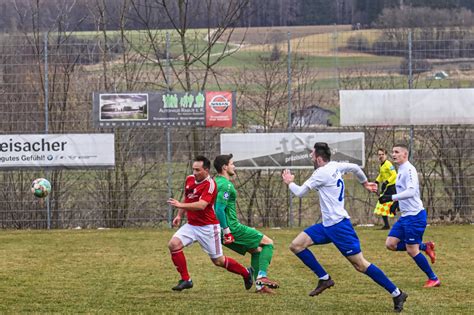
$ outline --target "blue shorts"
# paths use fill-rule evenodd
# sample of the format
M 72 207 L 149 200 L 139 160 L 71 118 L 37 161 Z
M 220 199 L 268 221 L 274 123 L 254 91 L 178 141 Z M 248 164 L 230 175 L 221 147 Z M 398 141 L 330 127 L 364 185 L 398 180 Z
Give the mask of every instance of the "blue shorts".
M 395 237 L 403 241 L 407 244 L 421 244 L 422 242 L 423 235 L 427 225 L 427 215 L 425 210 L 421 210 L 417 215 L 400 217 L 398 221 L 393 225 L 388 235 L 388 236 Z
M 344 256 L 351 256 L 361 252 L 360 243 L 359 239 L 349 219 L 345 219 L 333 226 L 325 227 L 321 223 L 311 226 L 303 231 L 312 239 L 313 243 L 317 245 L 324 244 L 333 243 Z

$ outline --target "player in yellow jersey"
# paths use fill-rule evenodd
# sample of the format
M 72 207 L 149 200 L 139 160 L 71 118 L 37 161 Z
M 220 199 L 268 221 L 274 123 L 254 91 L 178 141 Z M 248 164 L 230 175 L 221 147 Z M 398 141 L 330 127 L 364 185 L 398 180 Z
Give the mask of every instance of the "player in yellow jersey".
M 375 181 L 377 184 L 381 184 L 380 195 L 387 194 L 396 194 L 395 181 L 396 183 L 397 172 L 395 168 L 391 162 L 387 158 L 387 150 L 383 148 L 379 148 L 377 153 L 380 164 L 379 174 Z M 374 213 L 381 216 L 384 222 L 384 226 L 380 229 L 385 230 L 389 230 L 390 226 L 388 221 L 388 217 L 394 217 L 396 210 L 397 204 L 392 201 L 381 204 L 380 202 L 377 202 L 376 207 Z

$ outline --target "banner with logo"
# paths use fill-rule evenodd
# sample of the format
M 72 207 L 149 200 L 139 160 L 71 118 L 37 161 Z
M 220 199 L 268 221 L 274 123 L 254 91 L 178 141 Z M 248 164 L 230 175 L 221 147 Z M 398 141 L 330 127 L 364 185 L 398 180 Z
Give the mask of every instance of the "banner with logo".
M 238 168 L 245 169 L 284 169 L 288 168 L 297 169 L 305 169 L 314 168 L 310 155 L 315 142 L 324 142 L 328 143 L 332 153 L 331 160 L 343 162 L 351 162 L 363 167 L 365 162 L 365 137 L 363 132 L 349 132 L 347 133 L 268 133 L 246 134 L 221 134 L 221 154 L 233 154 L 234 163 Z
M 235 123 L 235 93 L 231 92 L 204 91 L 200 92 L 166 92 L 132 93 L 93 93 L 93 111 L 94 122 L 97 127 L 112 127 L 161 126 L 224 127 L 232 127 Z
M 0 168 L 8 168 L 6 169 L 21 168 L 113 168 L 115 164 L 114 143 L 114 134 L 17 134 L 13 135 L 0 135 Z

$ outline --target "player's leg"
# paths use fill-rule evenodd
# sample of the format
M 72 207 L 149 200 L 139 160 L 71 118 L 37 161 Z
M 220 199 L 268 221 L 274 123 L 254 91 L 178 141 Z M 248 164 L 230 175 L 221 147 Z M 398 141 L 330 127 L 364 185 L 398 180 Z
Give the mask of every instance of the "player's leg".
M 170 251 L 172 261 L 181 276 L 181 278 L 176 286 L 171 289 L 176 291 L 180 291 L 184 289 L 188 289 L 193 287 L 193 283 L 190 277 L 187 267 L 186 259 L 183 251 L 184 247 L 185 247 L 193 243 L 195 239 L 192 225 L 185 224 L 176 232 L 168 243 L 168 247 Z
M 406 224 L 405 235 L 405 240 L 407 252 L 413 259 L 419 268 L 427 275 L 428 279 L 426 283 L 425 282 L 425 287 L 436 287 L 440 286 L 440 282 L 438 278 L 432 269 L 428 261 L 424 255 L 420 251 L 420 246 L 422 239 L 426 226 L 426 211 L 423 210 L 415 216 L 410 216 L 409 221 L 410 224 Z
M 367 275 L 376 283 L 382 287 L 390 294 L 393 299 L 394 305 L 394 311 L 399 312 L 403 311 L 403 306 L 408 296 L 406 293 L 401 291 L 384 273 L 384 272 L 375 265 L 367 261 L 363 256 L 362 252 L 355 255 L 347 256 L 345 257 L 349 260 L 356 270 Z
M 224 256 L 222 250 L 220 228 L 219 224 L 213 224 L 209 225 L 198 227 L 198 232 L 196 232 L 196 239 L 199 243 L 201 247 L 209 256 L 214 265 L 224 268 L 228 271 L 243 276 L 245 287 L 247 290 L 251 288 L 253 284 L 252 272 L 251 268 L 248 269 L 232 258 Z
M 317 244 L 326 244 L 331 242 L 325 233 L 322 224 L 316 224 L 302 231 L 292 242 L 289 247 L 292 252 L 309 268 L 317 275 L 319 279 L 317 287 L 310 293 L 310 296 L 320 295 L 324 290 L 333 286 L 334 282 L 326 271 L 319 263 L 314 255 L 307 247 Z
M 279 287 L 278 283 L 268 278 L 268 268 L 271 262 L 273 255 L 273 240 L 268 237 L 268 236 L 261 234 L 262 236 L 258 247 L 255 253 L 253 249 L 248 252 L 252 252 L 252 258 L 254 255 L 258 257 L 258 268 L 258 272 L 256 280 L 256 286 L 266 286 L 275 289 Z

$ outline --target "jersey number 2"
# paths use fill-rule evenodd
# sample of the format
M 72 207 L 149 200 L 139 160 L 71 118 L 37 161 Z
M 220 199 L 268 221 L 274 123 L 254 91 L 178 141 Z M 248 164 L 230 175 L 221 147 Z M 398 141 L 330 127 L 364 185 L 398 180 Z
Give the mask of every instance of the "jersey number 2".
M 341 188 L 338 199 L 340 201 L 342 201 L 344 197 L 344 183 L 342 179 L 338 179 L 337 183 L 337 187 L 341 187 Z

